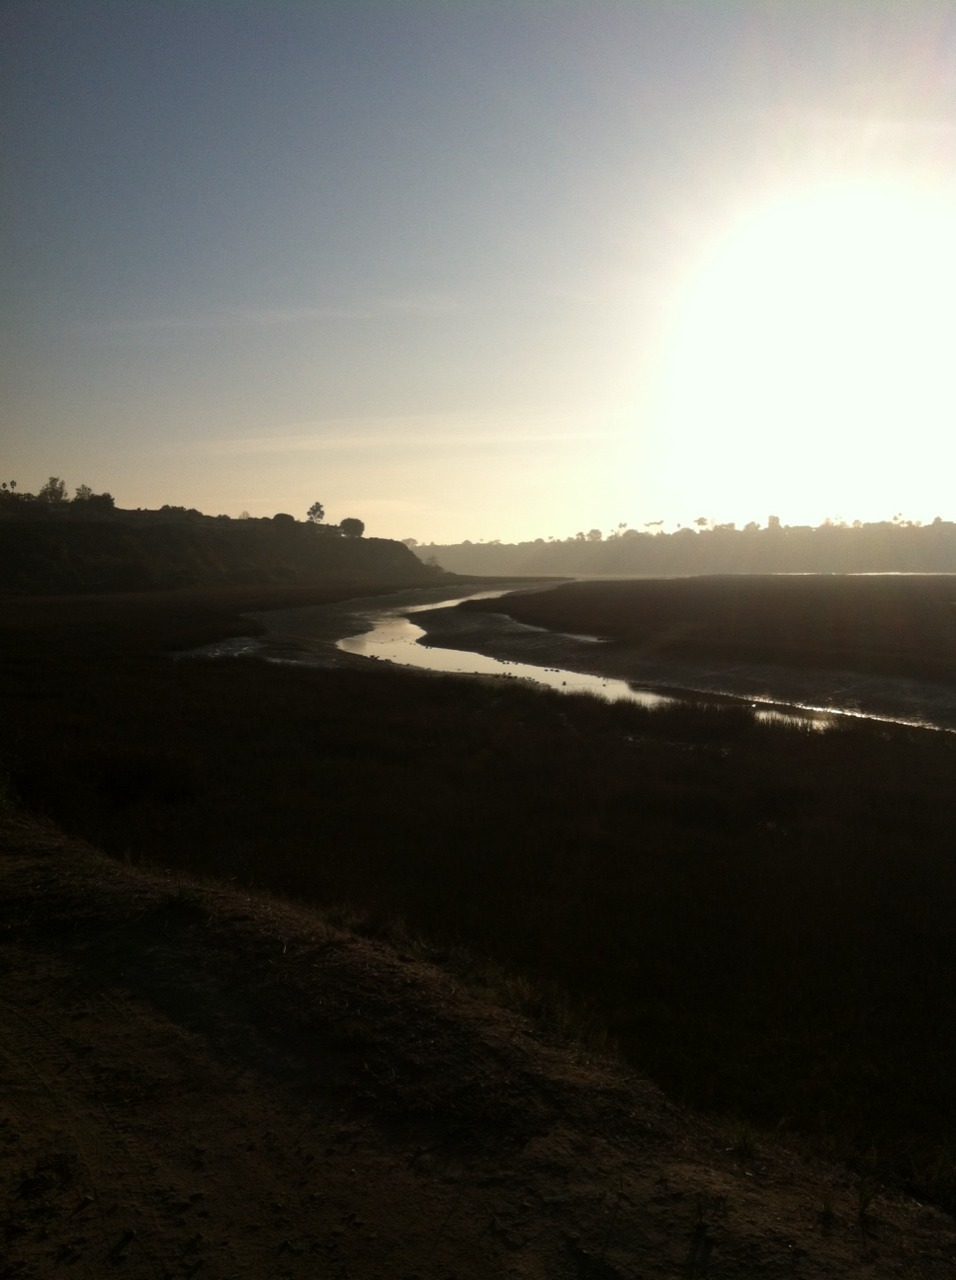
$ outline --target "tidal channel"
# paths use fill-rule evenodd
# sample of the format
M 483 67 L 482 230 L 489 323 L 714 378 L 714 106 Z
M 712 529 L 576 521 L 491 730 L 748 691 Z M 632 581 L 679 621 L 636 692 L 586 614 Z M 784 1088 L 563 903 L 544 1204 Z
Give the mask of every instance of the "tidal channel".
M 448 626 L 458 605 L 467 600 L 494 599 L 508 594 L 500 590 L 473 593 L 441 602 L 373 608 L 362 612 L 371 629 L 338 640 L 335 647 L 343 653 L 438 673 L 469 675 L 534 682 L 566 694 L 585 693 L 611 701 L 628 700 L 650 708 L 690 701 L 732 703 L 751 706 L 757 719 L 799 723 L 821 730 L 832 725 L 833 716 L 820 708 L 762 705 L 747 699 L 692 690 L 666 693 L 626 680 L 554 666 L 546 666 L 454 647 L 444 647 L 439 639 L 429 640 L 429 632 L 412 620 L 416 614 L 427 614 L 430 620 L 442 618 L 437 628 L 439 635 Z M 603 642 L 598 636 L 562 635 L 515 621 L 503 614 L 482 614 L 484 638 L 516 640 L 540 637 L 598 649 Z
M 956 732 L 956 687 L 907 679 L 880 677 L 849 671 L 815 671 L 737 663 L 662 663 L 637 657 L 623 667 L 617 654 L 618 674 L 602 673 L 602 638 L 558 633 L 520 623 L 503 613 L 458 610 L 464 601 L 505 597 L 517 584 L 504 584 L 455 596 L 453 587 L 412 589 L 393 594 L 249 615 L 264 627 L 264 635 L 220 641 L 197 652 L 208 657 L 251 655 L 273 662 L 329 666 L 360 658 L 423 671 L 531 682 L 564 693 L 588 693 L 610 701 L 627 700 L 649 707 L 686 703 L 746 706 L 759 719 L 827 729 L 846 716 Z

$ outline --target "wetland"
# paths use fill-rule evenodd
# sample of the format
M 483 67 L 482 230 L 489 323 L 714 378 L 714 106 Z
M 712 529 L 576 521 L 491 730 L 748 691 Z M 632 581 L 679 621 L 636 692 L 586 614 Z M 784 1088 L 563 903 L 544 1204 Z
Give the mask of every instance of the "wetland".
M 746 705 L 677 703 L 654 707 L 555 693 L 523 681 L 416 673 L 335 650 L 369 599 L 344 585 L 326 589 L 231 589 L 96 597 L 9 598 L 3 603 L 0 744 L 7 795 L 121 862 L 280 897 L 324 913 L 363 936 L 422 952 L 459 982 L 483 987 L 553 1030 L 654 1080 L 675 1103 L 798 1140 L 868 1176 L 951 1209 L 956 1203 L 956 1111 L 951 1084 L 956 1071 L 956 867 L 954 861 L 956 738 L 907 726 L 845 717 L 825 735 L 757 720 Z M 582 635 L 604 636 L 603 654 L 674 664 L 688 660 L 694 638 L 658 628 L 642 636 L 616 596 L 613 616 L 598 611 L 624 587 L 584 583 L 508 596 L 523 645 L 540 625 L 569 638 L 546 642 L 597 651 Z M 894 639 L 844 622 L 823 646 L 812 627 L 789 634 L 809 638 L 804 673 L 814 677 L 837 652 L 878 678 L 942 680 L 947 584 L 922 583 L 925 601 L 886 608 Z M 774 644 L 754 623 L 719 635 L 714 662 L 765 662 Z M 284 660 L 170 661 L 171 653 L 231 639 Z M 302 638 L 275 623 L 285 611 L 329 607 L 308 664 L 299 661 Z M 704 617 L 718 589 L 704 582 L 660 591 L 697 594 Z M 449 611 L 478 626 L 495 599 Z M 832 614 L 836 587 L 824 581 L 821 614 Z M 450 598 L 495 584 L 446 584 Z

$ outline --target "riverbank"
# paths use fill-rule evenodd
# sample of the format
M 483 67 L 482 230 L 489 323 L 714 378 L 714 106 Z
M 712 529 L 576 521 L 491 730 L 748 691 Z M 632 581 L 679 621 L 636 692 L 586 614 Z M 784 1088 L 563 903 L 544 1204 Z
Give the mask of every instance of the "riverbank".
M 645 644 L 584 639 L 523 624 L 508 614 L 438 611 L 415 614 L 415 621 L 427 634 L 426 644 L 484 654 L 504 661 L 534 664 L 626 681 L 651 691 L 680 697 L 729 698 L 757 704 L 787 706 L 933 726 L 956 731 L 956 687 L 925 681 L 845 670 L 803 669 L 778 664 L 715 660 L 708 662 L 649 658 Z
M 782 692 L 783 699 L 900 719 L 956 726 L 956 578 L 952 575 L 745 576 L 576 582 L 563 584 L 545 593 L 511 593 L 506 606 L 510 618 L 553 631 L 590 633 L 607 639 L 601 650 L 582 650 L 578 656 L 585 664 L 598 659 L 609 673 L 666 683 L 670 672 L 704 690 L 728 690 L 756 700 Z M 488 606 L 471 604 L 462 611 L 483 610 Z
M 711 656 L 657 656 L 658 645 L 622 637 L 606 639 L 572 633 L 593 624 L 592 615 L 574 604 L 574 587 L 592 590 L 606 584 L 570 584 L 571 604 L 559 615 L 565 631 L 520 620 L 537 617 L 554 584 L 535 586 L 530 593 L 526 583 L 492 582 L 472 585 L 478 595 L 500 590 L 503 601 L 476 601 L 459 608 L 448 607 L 446 600 L 461 596 L 468 583 L 364 598 L 307 608 L 251 614 L 259 635 L 253 646 L 239 642 L 213 648 L 214 653 L 253 651 L 269 658 L 333 667 L 348 667 L 367 660 L 336 647 L 338 640 L 370 630 L 384 610 L 390 614 L 414 609 L 414 623 L 425 632 L 421 647 L 477 654 L 502 662 L 618 680 L 658 695 L 718 702 L 729 700 L 781 709 L 796 708 L 812 713 L 851 715 L 956 730 L 956 684 L 870 671 L 805 664 L 798 653 L 789 664 Z M 415 665 L 420 669 L 428 660 L 417 654 Z M 436 659 L 434 668 L 447 670 L 449 664 Z M 432 599 L 435 609 L 422 609 Z
M 415 619 L 432 615 L 419 612 L 433 604 L 437 616 L 447 619 L 445 630 L 464 623 L 449 603 L 466 597 L 505 594 L 513 590 L 528 590 L 528 580 L 489 580 L 457 581 L 423 589 L 416 587 L 372 595 L 362 595 L 305 605 L 249 611 L 246 615 L 248 635 L 228 637 L 203 647 L 202 654 L 209 657 L 246 655 L 331 668 L 362 668 L 368 664 L 366 659 L 337 645 L 339 641 L 371 632 L 384 617 L 414 612 Z

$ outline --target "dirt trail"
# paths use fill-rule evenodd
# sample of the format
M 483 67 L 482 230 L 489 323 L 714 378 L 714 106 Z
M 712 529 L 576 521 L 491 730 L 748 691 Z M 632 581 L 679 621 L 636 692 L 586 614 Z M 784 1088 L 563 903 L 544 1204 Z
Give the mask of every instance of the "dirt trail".
M 0 816 L 0 1277 L 165 1277 L 334 1277 L 442 1280 L 507 1276 L 533 1280 L 622 1280 L 626 1277 L 950 1277 L 956 1274 L 956 1223 L 938 1212 L 865 1186 L 844 1171 L 801 1159 L 768 1139 L 744 1144 L 731 1132 L 674 1107 L 645 1081 L 552 1043 L 529 1022 L 469 996 L 447 974 L 386 946 L 333 930 L 307 910 L 126 868 L 26 817 Z

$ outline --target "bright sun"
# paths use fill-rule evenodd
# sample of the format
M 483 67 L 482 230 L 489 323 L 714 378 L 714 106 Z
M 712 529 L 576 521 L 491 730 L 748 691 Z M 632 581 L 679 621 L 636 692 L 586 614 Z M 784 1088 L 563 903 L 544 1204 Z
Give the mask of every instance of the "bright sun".
M 740 222 L 712 251 L 681 296 L 668 346 L 661 407 L 671 488 L 679 476 L 701 502 L 710 494 L 709 514 L 778 512 L 792 522 L 821 519 L 826 515 L 879 520 L 900 511 L 913 518 L 953 515 L 952 478 L 956 452 L 956 222 L 953 207 L 918 191 L 858 182 L 828 185 L 767 205 Z

